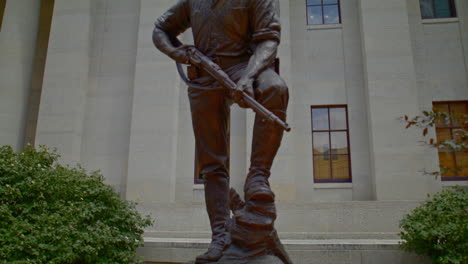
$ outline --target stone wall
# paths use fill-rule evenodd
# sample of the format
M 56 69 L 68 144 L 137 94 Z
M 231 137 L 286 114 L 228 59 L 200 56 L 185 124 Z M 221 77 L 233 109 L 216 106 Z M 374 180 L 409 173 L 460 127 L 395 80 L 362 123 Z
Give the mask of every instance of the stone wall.
M 451 184 L 420 174 L 421 169 L 437 169 L 437 154 L 419 146 L 419 132 L 405 130 L 396 118 L 406 114 L 411 115 L 430 108 L 433 100 L 468 100 L 468 69 L 467 64 L 468 36 L 468 6 L 463 0 L 457 0 L 458 18 L 422 21 L 417 0 L 341 0 L 342 25 L 306 25 L 304 0 L 280 0 L 283 36 L 279 51 L 281 74 L 289 85 L 291 98 L 287 118 L 294 130 L 286 135 L 272 171 L 271 184 L 280 203 L 299 209 L 291 213 L 290 220 L 279 220 L 280 229 L 306 228 L 309 223 L 300 223 L 314 208 L 311 203 L 325 202 L 329 209 L 321 221 L 335 215 L 346 218 L 346 209 L 334 211 L 332 203 L 364 201 L 416 201 L 424 199 L 426 194 Z M 89 169 L 101 169 L 107 181 L 126 198 L 143 204 L 146 212 L 176 214 L 177 208 L 196 208 L 192 228 L 185 230 L 187 214 L 181 214 L 173 223 L 182 233 L 208 229 L 203 209 L 203 186 L 194 184 L 194 144 L 186 89 L 176 72 L 174 62 L 154 48 L 151 38 L 154 20 L 173 4 L 174 0 L 84 0 L 80 1 L 56 0 L 47 56 L 35 137 L 36 145 L 44 144 L 59 149 L 64 163 L 81 163 Z M 9 144 L 18 149 L 23 145 L 28 97 L 30 89 L 40 4 L 25 1 L 8 1 L 0 37 L 0 85 L 0 144 Z M 310 105 L 347 104 L 349 112 L 349 126 L 353 183 L 317 184 L 313 182 L 311 123 Z M 248 166 L 254 113 L 233 106 L 231 121 L 231 185 L 241 191 Z M 383 207 L 382 215 L 389 215 L 403 205 L 396 202 L 395 207 Z M 177 232 L 177 228 L 162 225 L 160 231 Z M 191 31 L 181 37 L 184 42 L 191 43 Z M 349 226 L 350 233 L 368 225 L 363 221 L 361 227 Z M 318 229 L 309 232 L 331 232 L 319 224 Z M 376 227 L 374 232 L 388 232 Z M 392 218 L 394 228 L 397 220 Z

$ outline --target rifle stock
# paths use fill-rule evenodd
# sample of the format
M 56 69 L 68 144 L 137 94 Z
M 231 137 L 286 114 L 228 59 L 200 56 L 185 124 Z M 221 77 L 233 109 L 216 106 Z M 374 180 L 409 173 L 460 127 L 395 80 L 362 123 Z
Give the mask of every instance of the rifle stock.
M 189 55 L 191 64 L 203 69 L 223 86 L 231 91 L 236 90 L 236 84 L 230 78 L 219 66 L 206 56 L 193 47 L 189 49 Z M 241 100 L 250 108 L 255 112 L 267 120 L 271 121 L 282 127 L 285 131 L 289 132 L 291 129 L 289 125 L 274 114 L 246 93 L 242 91 L 242 96 Z

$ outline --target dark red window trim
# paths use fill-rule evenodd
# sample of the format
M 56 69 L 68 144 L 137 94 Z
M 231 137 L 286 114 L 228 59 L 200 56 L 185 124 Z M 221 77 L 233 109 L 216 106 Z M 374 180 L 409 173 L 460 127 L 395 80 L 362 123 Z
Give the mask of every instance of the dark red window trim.
M 432 106 L 436 109 L 438 104 L 444 104 L 448 105 L 448 109 L 450 115 L 451 112 L 450 104 L 461 103 L 468 104 L 468 100 L 459 100 L 455 101 L 434 101 Z M 468 176 L 441 176 L 441 180 L 444 181 L 464 181 L 468 180 Z M 456 127 L 452 126 L 452 121 L 450 121 L 450 126 L 438 127 L 436 125 L 436 128 L 441 128 L 450 129 L 451 137 L 453 137 L 452 132 L 453 129 L 462 128 L 460 127 Z M 454 156 L 454 158 L 453 156 L 455 168 L 458 168 L 457 164 L 457 160 L 455 154 L 455 152 L 452 152 Z
M 349 126 L 348 109 L 347 105 L 315 105 L 311 107 L 311 128 L 312 134 L 311 132 L 312 138 L 312 163 L 314 158 L 313 149 L 314 145 L 313 140 L 313 132 L 329 132 L 329 146 L 331 146 L 331 132 L 346 132 L 347 134 L 348 158 L 348 162 L 349 178 L 345 179 L 333 179 L 332 161 L 330 164 L 331 179 L 316 179 L 313 172 L 314 178 L 314 183 L 348 183 L 352 182 L 351 156 L 350 146 L 349 133 Z M 321 108 L 328 108 L 328 126 L 329 130 L 314 130 L 313 126 L 313 122 L 312 109 L 318 109 Z M 346 117 L 346 129 L 342 129 L 332 130 L 330 122 L 330 108 L 344 108 Z M 330 158 L 332 154 L 330 150 Z M 313 170 L 315 172 L 315 166 Z

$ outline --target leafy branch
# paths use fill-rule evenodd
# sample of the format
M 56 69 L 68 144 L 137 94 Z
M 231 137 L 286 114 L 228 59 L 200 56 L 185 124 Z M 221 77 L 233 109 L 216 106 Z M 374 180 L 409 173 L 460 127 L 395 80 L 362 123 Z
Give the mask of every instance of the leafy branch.
M 423 111 L 421 115 L 410 117 L 406 116 L 399 118 L 404 124 L 406 129 L 413 128 L 419 129 L 423 138 L 422 142 L 426 145 L 441 151 L 448 152 L 463 152 L 468 150 L 468 115 L 464 114 L 454 115 L 450 115 L 442 111 L 435 109 L 428 111 Z M 452 135 L 451 139 L 443 140 L 438 140 L 429 133 L 430 129 L 434 128 L 445 128 L 449 123 L 457 124 L 458 129 L 452 129 Z M 461 168 L 451 168 L 443 166 L 440 166 L 440 171 L 430 172 L 424 172 L 427 174 L 437 176 L 444 175 L 449 172 L 458 172 Z

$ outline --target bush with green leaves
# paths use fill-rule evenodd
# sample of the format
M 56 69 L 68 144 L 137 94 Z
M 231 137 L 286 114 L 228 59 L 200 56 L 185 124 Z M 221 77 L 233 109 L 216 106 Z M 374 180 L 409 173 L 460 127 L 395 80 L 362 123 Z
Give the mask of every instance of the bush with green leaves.
M 463 188 L 449 188 L 433 195 L 431 199 L 415 209 L 401 220 L 400 226 L 404 231 L 400 233 L 400 237 L 405 241 L 400 244 L 402 248 L 407 251 L 414 252 L 420 255 L 427 255 L 432 259 L 433 263 L 442 264 L 468 264 L 468 194 Z
M 10 146 L 0 147 L 0 263 L 34 264 L 47 263 L 82 264 L 109 263 L 142 263 L 135 258 L 135 249 L 143 244 L 142 236 L 144 227 L 151 225 L 150 217 L 142 217 L 137 211 L 134 204 L 120 199 L 118 194 L 109 186 L 103 183 L 103 176 L 97 172 L 88 173 L 83 169 L 66 167 L 57 163 L 58 155 L 43 147 L 37 150 L 29 146 L 20 152 L 14 152 Z

